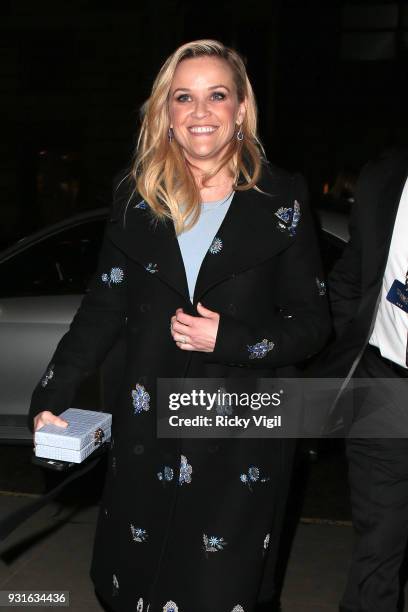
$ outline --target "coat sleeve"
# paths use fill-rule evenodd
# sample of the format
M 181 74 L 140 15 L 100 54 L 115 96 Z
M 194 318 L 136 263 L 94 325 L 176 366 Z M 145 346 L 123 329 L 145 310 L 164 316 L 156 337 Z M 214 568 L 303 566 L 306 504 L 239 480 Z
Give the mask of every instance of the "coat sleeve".
M 371 174 L 367 166 L 359 178 L 356 190 L 356 201 L 353 208 L 350 220 L 350 239 L 343 252 L 341 258 L 337 261 L 329 275 L 328 282 L 329 299 L 333 317 L 333 321 L 337 337 L 341 336 L 354 317 L 361 301 L 361 269 L 362 263 L 360 226 L 361 202 L 364 197 L 364 186 L 367 174 Z
M 34 389 L 31 401 L 28 418 L 28 426 L 33 432 L 33 417 L 43 410 L 49 410 L 55 414 L 59 414 L 69 407 L 80 382 L 98 367 L 115 341 L 125 323 L 127 305 L 126 294 L 127 280 L 126 257 L 110 240 L 106 229 L 97 268 L 86 293 L 68 331 L 61 339 L 42 378 Z
M 278 256 L 276 291 L 276 301 L 280 313 L 271 313 L 267 320 L 250 323 L 240 321 L 227 314 L 221 313 L 214 352 L 209 355 L 209 360 L 221 362 L 231 365 L 241 365 L 255 367 L 279 367 L 296 364 L 317 352 L 325 344 L 331 329 L 330 319 L 327 300 L 323 286 L 319 282 L 323 277 L 321 261 L 311 213 L 307 205 L 307 191 L 304 179 L 297 174 L 294 178 L 294 198 L 301 204 L 301 218 L 292 245 Z

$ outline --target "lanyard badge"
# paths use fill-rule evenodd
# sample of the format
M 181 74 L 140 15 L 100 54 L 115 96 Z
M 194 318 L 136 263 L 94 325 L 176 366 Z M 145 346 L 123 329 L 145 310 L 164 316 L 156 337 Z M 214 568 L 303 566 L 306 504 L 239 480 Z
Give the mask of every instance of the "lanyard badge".
M 405 279 L 405 284 L 400 281 L 396 279 L 393 283 L 386 297 L 389 302 L 401 309 L 408 314 L 408 269 L 407 271 Z

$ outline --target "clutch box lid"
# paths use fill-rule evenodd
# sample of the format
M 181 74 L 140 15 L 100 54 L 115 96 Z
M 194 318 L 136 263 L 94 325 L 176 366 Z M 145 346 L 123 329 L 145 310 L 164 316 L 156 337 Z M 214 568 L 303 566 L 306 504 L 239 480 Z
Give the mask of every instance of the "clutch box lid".
M 112 419 L 112 415 L 108 413 L 72 408 L 70 408 L 58 415 L 69 423 L 66 428 L 50 424 L 45 425 L 35 432 L 34 440 L 36 444 L 46 445 L 75 450 L 79 450 L 93 441 L 98 445 L 106 440 L 110 435 Z

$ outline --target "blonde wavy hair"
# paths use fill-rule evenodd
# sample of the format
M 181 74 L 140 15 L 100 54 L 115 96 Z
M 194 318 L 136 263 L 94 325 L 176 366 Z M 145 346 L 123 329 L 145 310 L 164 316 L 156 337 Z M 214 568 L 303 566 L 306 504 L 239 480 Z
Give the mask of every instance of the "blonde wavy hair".
M 185 59 L 206 56 L 219 58 L 227 62 L 232 72 L 239 103 L 246 101 L 246 111 L 241 127 L 244 139 L 232 138 L 222 158 L 217 165 L 202 178 L 204 185 L 226 165 L 230 168 L 234 181 L 233 189 L 239 191 L 254 188 L 259 177 L 264 153 L 257 134 L 257 107 L 252 87 L 248 78 L 243 60 L 237 52 L 214 40 L 197 40 L 181 46 L 166 60 L 155 79 L 150 97 L 143 106 L 142 113 L 143 118 L 134 159 L 130 174 L 136 190 L 144 199 L 157 219 L 172 218 L 177 234 L 194 225 L 199 217 L 200 203 L 200 193 L 189 164 L 176 140 L 169 141 L 168 133 L 170 124 L 169 109 L 169 95 L 175 71 L 179 63 Z M 183 209 L 178 205 L 183 202 Z

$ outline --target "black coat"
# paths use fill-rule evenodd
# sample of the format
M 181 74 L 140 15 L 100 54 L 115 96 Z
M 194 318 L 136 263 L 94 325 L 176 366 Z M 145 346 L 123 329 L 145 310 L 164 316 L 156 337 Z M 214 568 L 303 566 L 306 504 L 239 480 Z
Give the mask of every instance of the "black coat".
M 313 368 L 314 375 L 348 380 L 353 373 L 370 338 L 374 324 L 398 206 L 408 173 L 408 150 L 390 150 L 365 166 L 358 180 L 356 191 L 356 201 L 353 207 L 350 223 L 350 240 L 343 254 L 334 267 L 328 279 L 328 285 L 336 337 L 318 359 Z
M 221 249 L 210 249 L 202 263 L 191 305 L 183 263 L 172 223 L 153 223 L 150 212 L 140 197 L 129 198 L 129 188 L 124 180 L 115 191 L 113 212 L 107 225 L 98 270 L 67 334 L 63 337 L 50 363 L 50 370 L 34 391 L 29 418 L 46 408 L 57 414 L 69 406 L 80 380 L 98 366 L 121 332 L 125 334 L 127 355 L 116 406 L 113 411 L 112 439 L 107 478 L 99 515 L 91 574 L 98 591 L 117 612 L 143 611 L 156 612 L 173 609 L 179 612 L 252 612 L 256 601 L 269 599 L 273 590 L 273 568 L 280 522 L 288 477 L 284 446 L 281 440 L 213 440 L 157 439 L 155 433 L 155 382 L 157 377 L 198 377 L 273 376 L 275 369 L 302 361 L 322 347 L 330 328 L 327 304 L 318 281 L 323 276 L 303 180 L 275 168 L 265 172 L 261 184 L 265 194 L 253 189 L 236 193 L 217 235 Z M 178 307 L 194 315 L 197 300 L 221 315 L 214 353 L 180 351 L 170 335 L 170 319 Z M 249 487 L 239 477 L 254 465 L 268 478 Z M 250 348 L 266 339 L 274 343 L 254 358 Z M 142 402 L 136 410 L 134 395 L 138 389 Z M 218 538 L 211 543 L 204 541 L 206 536 Z M 299 204 L 301 215 L 292 214 Z

